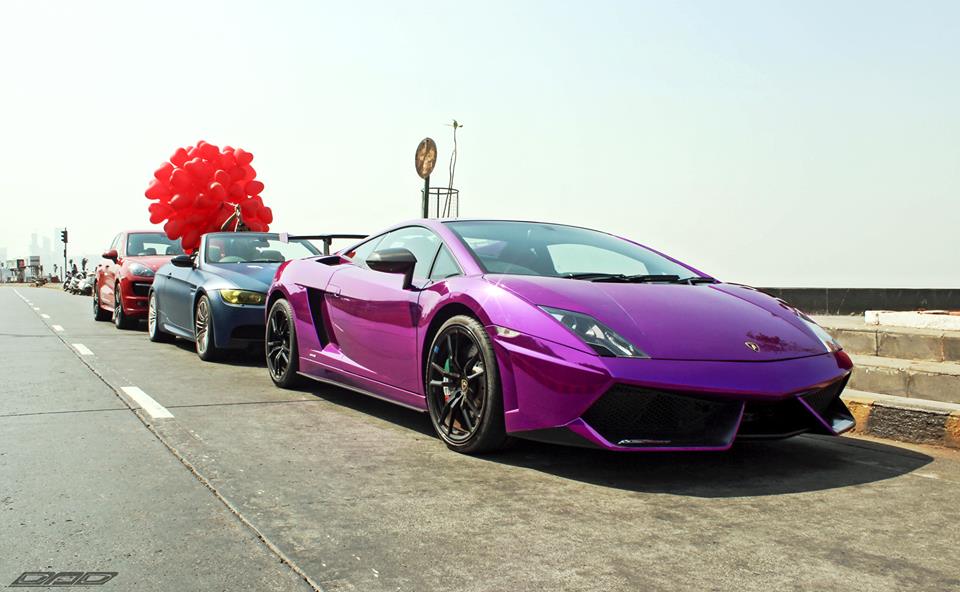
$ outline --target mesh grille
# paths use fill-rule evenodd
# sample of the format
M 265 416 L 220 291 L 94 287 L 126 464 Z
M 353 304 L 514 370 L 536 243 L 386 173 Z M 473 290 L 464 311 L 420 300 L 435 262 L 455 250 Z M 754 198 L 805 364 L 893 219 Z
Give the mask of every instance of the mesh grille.
M 138 296 L 147 296 L 149 293 L 151 287 L 151 283 L 137 282 L 133 282 L 133 293 Z
M 743 404 L 739 402 L 719 401 L 688 395 L 620 385 L 616 385 L 599 398 L 583 415 L 583 419 L 609 442 L 616 444 L 626 440 L 642 442 L 634 445 L 653 446 L 661 445 L 678 446 L 688 446 L 692 445 L 715 446 L 725 444 L 732 436 Z
M 845 384 L 845 380 L 835 382 L 818 391 L 802 396 L 805 402 L 819 414 L 825 413 L 832 403 L 840 394 Z

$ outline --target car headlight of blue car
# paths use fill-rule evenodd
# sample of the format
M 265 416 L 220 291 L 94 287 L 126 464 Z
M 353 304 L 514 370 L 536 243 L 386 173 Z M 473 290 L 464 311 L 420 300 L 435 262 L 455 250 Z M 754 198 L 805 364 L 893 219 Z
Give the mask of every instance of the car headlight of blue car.
M 229 304 L 240 305 L 263 305 L 267 299 L 265 293 L 244 290 L 230 289 L 224 289 L 219 291 L 221 297 L 223 301 Z

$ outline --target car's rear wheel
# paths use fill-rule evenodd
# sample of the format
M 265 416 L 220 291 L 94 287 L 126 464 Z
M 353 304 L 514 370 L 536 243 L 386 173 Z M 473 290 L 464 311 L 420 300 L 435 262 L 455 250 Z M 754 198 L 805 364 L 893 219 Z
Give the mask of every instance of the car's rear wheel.
M 106 321 L 110 319 L 110 315 L 108 311 L 104 310 L 101 305 L 99 297 L 99 287 L 95 284 L 93 288 L 93 297 L 94 319 L 97 321 Z
M 114 296 L 114 313 L 113 318 L 116 328 L 124 330 L 135 328 L 137 324 L 137 320 L 128 317 L 124 312 L 122 304 L 122 299 L 121 284 L 117 283 L 115 287 Z
M 205 361 L 213 361 L 221 357 L 222 350 L 216 346 L 213 333 L 214 329 L 214 322 L 211 304 L 207 296 L 203 294 L 197 302 L 194 316 L 196 352 L 200 358 Z
M 156 342 L 168 342 L 172 340 L 172 336 L 161 329 L 159 325 L 159 311 L 157 303 L 157 298 L 155 293 L 151 291 L 148 301 L 147 326 L 149 341 Z
M 265 335 L 265 354 L 267 366 L 271 378 L 276 385 L 282 388 L 292 388 L 300 382 L 297 339 L 292 308 L 286 299 L 279 299 L 271 307 L 267 320 Z
M 474 318 L 459 314 L 445 322 L 436 333 L 428 352 L 425 379 L 428 408 L 433 426 L 438 435 L 451 450 L 471 454 L 495 451 L 504 447 L 510 441 L 505 430 L 503 404 L 496 359 L 492 344 L 482 325 Z

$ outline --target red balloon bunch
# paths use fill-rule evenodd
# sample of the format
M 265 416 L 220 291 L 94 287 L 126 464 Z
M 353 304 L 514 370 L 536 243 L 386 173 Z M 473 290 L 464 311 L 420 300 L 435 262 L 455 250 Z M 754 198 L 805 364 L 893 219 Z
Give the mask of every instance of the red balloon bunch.
M 185 252 L 191 252 L 198 248 L 201 235 L 208 232 L 248 229 L 259 232 L 267 231 L 273 218 L 271 209 L 263 204 L 260 194 L 264 188 L 263 183 L 256 180 L 256 172 L 251 165 L 253 154 L 241 149 L 227 146 L 222 149 L 200 140 L 195 147 L 178 148 L 171 158 L 155 171 L 154 177 L 145 193 L 147 198 L 156 202 L 149 205 L 150 223 L 159 224 L 165 220 L 164 231 L 170 239 L 180 239 Z

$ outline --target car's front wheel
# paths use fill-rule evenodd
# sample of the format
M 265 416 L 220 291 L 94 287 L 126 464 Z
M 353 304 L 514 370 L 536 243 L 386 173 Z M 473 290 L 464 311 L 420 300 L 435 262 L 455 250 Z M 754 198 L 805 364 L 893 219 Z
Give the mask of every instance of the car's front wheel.
M 214 319 L 211 304 L 209 299 L 206 295 L 202 295 L 197 303 L 194 316 L 196 352 L 200 358 L 205 361 L 214 361 L 221 357 L 222 350 L 216 346 L 213 333 L 214 329 Z
M 300 381 L 298 358 L 298 349 L 293 311 L 287 300 L 279 299 L 272 305 L 268 315 L 265 333 L 265 355 L 269 374 L 275 385 L 284 388 L 291 388 L 297 385 Z
M 167 342 L 171 341 L 172 336 L 162 330 L 159 325 L 159 311 L 157 303 L 157 298 L 155 293 L 151 291 L 148 301 L 147 326 L 149 341 L 156 342 Z
M 495 353 L 489 337 L 481 324 L 474 318 L 459 314 L 445 322 L 437 332 L 428 351 L 425 378 L 427 404 L 433 426 L 438 435 L 452 450 L 472 454 L 495 451 L 504 447 L 510 441 L 505 431 L 503 403 Z
M 114 296 L 114 313 L 113 318 L 116 328 L 124 330 L 135 328 L 137 324 L 137 319 L 128 317 L 124 312 L 122 304 L 122 299 L 121 284 L 117 283 L 115 287 Z

